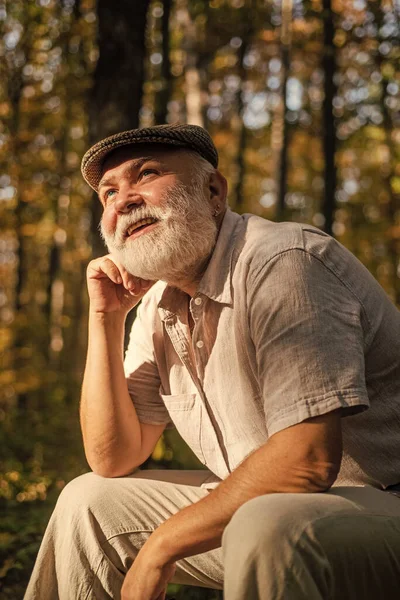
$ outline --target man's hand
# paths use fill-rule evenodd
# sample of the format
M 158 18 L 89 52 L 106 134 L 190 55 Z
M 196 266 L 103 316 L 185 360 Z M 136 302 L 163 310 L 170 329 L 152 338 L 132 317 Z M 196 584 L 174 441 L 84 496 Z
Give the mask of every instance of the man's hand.
M 121 600 L 165 600 L 167 587 L 175 573 L 176 567 L 175 563 L 169 564 L 164 564 L 156 559 L 156 553 L 150 552 L 144 546 L 138 554 L 132 566 L 127 573 L 121 591 Z
M 123 266 L 118 263 L 114 257 L 110 254 L 94 260 L 89 263 L 87 270 L 87 282 L 90 301 L 90 310 L 101 313 L 105 313 L 118 312 L 125 315 L 140 301 L 143 296 L 155 282 L 141 279 L 135 277 L 126 271 Z

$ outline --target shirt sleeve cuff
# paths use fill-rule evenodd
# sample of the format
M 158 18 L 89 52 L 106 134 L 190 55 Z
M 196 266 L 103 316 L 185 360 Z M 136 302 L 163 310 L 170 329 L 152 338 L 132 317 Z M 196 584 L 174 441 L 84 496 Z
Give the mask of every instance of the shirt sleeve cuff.
M 268 435 L 270 436 L 284 429 L 302 422 L 308 419 L 326 414 L 338 409 L 342 409 L 341 414 L 342 417 L 351 416 L 363 412 L 369 408 L 369 401 L 365 390 L 357 389 L 342 391 L 336 391 L 314 398 L 304 400 L 299 404 L 295 405 L 291 410 L 287 410 L 268 419 L 268 414 L 266 420 Z

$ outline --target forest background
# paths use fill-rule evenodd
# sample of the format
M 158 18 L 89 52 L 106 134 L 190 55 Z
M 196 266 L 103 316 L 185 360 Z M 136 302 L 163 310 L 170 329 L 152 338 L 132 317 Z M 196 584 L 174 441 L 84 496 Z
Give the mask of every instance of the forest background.
M 212 135 L 220 155 L 220 170 L 229 178 L 229 205 L 238 212 L 251 212 L 269 219 L 311 223 L 334 235 L 366 265 L 396 304 L 400 305 L 400 51 L 399 38 L 400 0 L 118 0 L 0 0 L 0 445 L 0 595 L 4 600 L 22 597 L 48 519 L 60 490 L 70 479 L 89 470 L 83 452 L 77 412 L 86 351 L 88 301 L 84 275 L 89 260 L 106 252 L 98 233 L 100 204 L 80 176 L 80 159 L 90 144 L 117 131 L 167 122 L 186 122 L 204 126 Z M 174 429 L 164 435 L 144 467 L 202 468 Z M 221 593 L 173 586 L 169 590 L 178 598 L 221 598 Z

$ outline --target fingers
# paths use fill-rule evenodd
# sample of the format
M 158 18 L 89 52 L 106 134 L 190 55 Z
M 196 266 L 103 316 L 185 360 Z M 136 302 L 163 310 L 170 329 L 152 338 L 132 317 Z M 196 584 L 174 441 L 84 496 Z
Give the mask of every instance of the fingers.
M 133 295 L 139 295 L 143 294 L 154 285 L 155 281 L 151 281 L 139 278 L 133 275 L 126 270 L 112 255 L 106 256 L 115 264 L 118 269 L 120 273 L 122 278 L 122 282 L 125 288 Z
M 115 258 L 110 255 L 105 256 L 90 262 L 88 269 L 88 278 L 99 279 L 106 277 L 110 279 L 116 285 L 122 284 L 133 296 L 143 294 L 156 282 L 138 278 L 129 273 L 122 265 L 117 262 Z
M 123 283 L 123 279 L 120 271 L 116 264 L 111 260 L 107 257 L 102 257 L 99 261 L 97 268 L 93 265 L 95 273 L 99 276 L 102 277 L 103 274 L 107 276 L 113 283 L 118 284 Z

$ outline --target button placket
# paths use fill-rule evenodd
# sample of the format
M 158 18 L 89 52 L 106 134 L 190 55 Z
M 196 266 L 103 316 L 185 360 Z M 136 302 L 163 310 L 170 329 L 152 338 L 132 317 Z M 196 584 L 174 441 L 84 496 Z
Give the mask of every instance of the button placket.
M 190 305 L 190 309 L 195 325 L 192 335 L 192 340 L 194 344 L 197 348 L 201 348 L 204 346 L 204 342 L 201 340 L 196 341 L 197 336 L 198 332 L 199 312 L 199 308 L 203 303 L 203 299 L 199 296 L 195 296 L 191 301 Z
M 188 371 L 191 378 L 196 388 L 202 404 L 202 410 L 205 410 L 208 418 L 208 411 L 205 400 L 204 395 L 200 381 L 194 370 L 190 357 L 190 352 L 182 350 L 182 343 L 186 349 L 189 342 L 185 338 L 184 334 L 179 331 L 179 325 L 176 325 L 176 320 L 173 321 L 165 321 L 165 325 L 167 333 L 176 352 L 182 362 Z M 207 465 L 207 458 L 203 450 L 201 442 L 201 435 L 200 437 L 200 451 L 203 457 L 203 461 L 206 467 Z M 200 428 L 202 427 L 202 423 L 200 421 Z
M 203 416 L 200 425 L 202 431 L 204 427 L 203 419 L 208 422 L 208 443 L 206 449 L 203 447 L 201 434 L 200 436 L 200 449 L 203 456 L 205 466 L 209 466 L 210 458 L 207 451 L 218 454 L 220 463 L 224 470 L 226 477 L 230 472 L 229 463 L 225 454 L 219 447 L 219 440 L 210 413 L 212 410 L 203 390 L 201 380 L 196 372 L 196 368 L 190 359 L 190 352 L 181 349 L 181 344 L 184 343 L 186 349 L 189 342 L 185 337 L 184 332 L 180 331 L 180 327 L 175 316 L 173 320 L 169 319 L 165 321 L 166 330 L 177 354 L 184 365 L 187 369 L 198 392 L 198 396 L 201 402 Z M 202 298 L 198 297 L 192 299 L 190 307 L 195 323 L 195 327 L 193 333 L 193 342 L 197 348 L 204 348 L 204 344 L 203 340 L 196 340 L 198 333 L 199 322 L 200 317 L 198 313 L 203 302 Z M 198 371 L 203 375 L 203 362 L 201 359 L 201 354 L 200 349 L 194 352 Z M 200 347 L 197 345 L 197 341 L 201 343 Z

